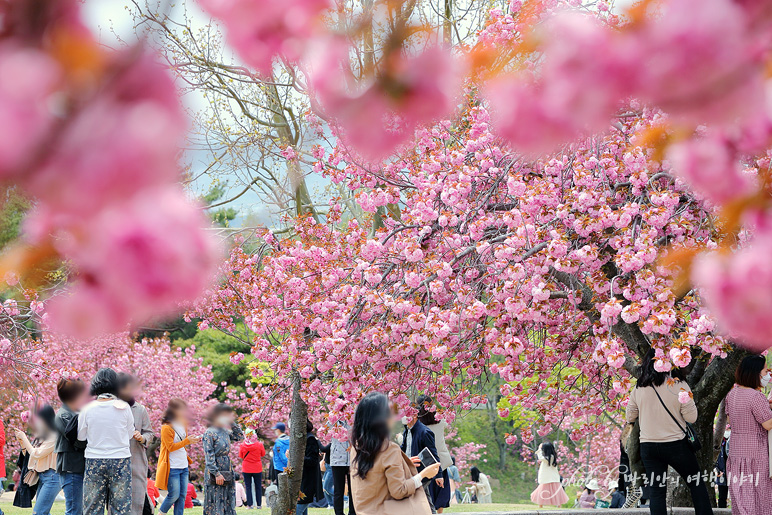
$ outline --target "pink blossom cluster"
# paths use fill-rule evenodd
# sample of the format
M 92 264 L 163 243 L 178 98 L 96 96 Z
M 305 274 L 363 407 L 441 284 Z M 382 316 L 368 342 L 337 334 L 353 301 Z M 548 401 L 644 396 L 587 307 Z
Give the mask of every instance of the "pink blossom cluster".
M 321 30 L 322 15 L 330 6 L 330 0 L 199 0 L 199 4 L 209 13 L 222 21 L 226 28 L 228 41 L 247 64 L 267 76 L 271 76 L 274 59 L 280 57 L 296 62 L 304 53 L 311 43 L 310 38 Z
M 609 122 L 631 97 L 662 109 L 671 115 L 673 122 L 690 126 L 707 123 L 714 127 L 736 130 L 743 128 L 768 131 L 769 117 L 765 103 L 764 51 L 769 49 L 770 13 L 766 12 L 766 19 L 754 17 L 755 6 L 724 0 L 711 0 L 708 8 L 698 0 L 673 0 L 659 3 L 648 12 L 635 13 L 626 25 L 602 8 L 592 13 L 579 14 L 574 10 L 548 9 L 533 38 L 538 40 L 538 73 L 528 66 L 522 75 L 505 75 L 488 86 L 488 99 L 497 107 L 495 115 L 499 133 L 514 145 L 525 151 L 539 153 L 571 141 L 579 135 L 605 130 Z M 511 17 L 496 14 L 492 23 L 496 33 L 518 27 Z M 526 36 L 514 29 L 508 43 L 518 43 Z M 490 44 L 503 44 L 499 36 Z
M 469 409 L 486 398 L 481 394 L 489 373 L 502 378 L 502 417 L 526 409 L 547 433 L 568 419 L 579 422 L 569 431 L 575 442 L 586 438 L 606 412 L 619 413 L 632 384 L 629 371 L 638 358 L 616 326 L 634 327 L 656 348 L 659 368 L 689 365 L 695 352 L 722 357 L 730 347 L 717 333 L 696 292 L 676 297 L 671 273 L 656 263 L 669 242 L 690 246 L 713 238 L 704 221 L 714 208 L 664 173 L 647 148 L 628 145 L 633 135 L 657 125 L 661 116 L 653 110 L 621 120 L 618 130 L 577 143 L 571 151 L 532 161 L 512 152 L 494 133 L 489 110 L 471 95 L 460 120 L 451 127 L 444 124 L 417 130 L 412 154 L 376 168 L 357 164 L 344 140 L 317 165 L 334 183 L 352 190 L 367 189 L 365 203 L 399 205 L 398 216 L 382 216 L 384 227 L 373 236 L 355 220 L 341 224 L 341 206 L 332 200 L 327 221 L 298 218 L 293 239 L 280 240 L 267 233 L 262 244 L 235 248 L 222 270 L 228 281 L 198 301 L 194 312 L 211 327 L 236 332 L 235 320 L 243 320 L 252 333 L 252 359 L 272 372 L 253 367 L 252 403 L 263 421 L 286 407 L 291 377 L 297 373 L 303 380 L 302 394 L 313 414 L 321 420 L 351 420 L 355 404 L 368 390 L 386 390 L 397 406 L 407 411 L 414 391 L 434 396 L 441 416 L 452 419 L 456 410 Z M 522 439 L 537 437 L 523 427 Z
M 0 177 L 20 185 L 36 204 L 25 223 L 24 248 L 32 269 L 51 265 L 46 259 L 66 260 L 72 279 L 69 291 L 49 301 L 50 324 L 74 334 L 87 335 L 124 329 L 128 323 L 177 311 L 179 303 L 195 298 L 209 282 L 217 257 L 216 246 L 202 228 L 207 223 L 198 207 L 187 201 L 179 183 L 178 147 L 184 138 L 187 123 L 171 76 L 150 53 L 139 47 L 112 52 L 103 49 L 81 23 L 80 3 L 74 0 L 43 0 L 31 13 L 28 1 L 16 0 L 4 3 L 0 15 Z M 18 277 L 32 270 L 12 270 Z
M 384 56 L 384 68 L 370 80 L 358 81 L 351 76 L 348 45 L 342 38 L 333 38 L 321 44 L 309 59 L 311 87 L 320 111 L 332 117 L 339 136 L 357 152 L 369 159 L 382 159 L 411 138 L 415 128 L 452 114 L 461 78 L 462 64 L 454 60 L 448 51 L 438 46 L 432 46 L 410 53 L 395 51 Z
M 693 268 L 691 279 L 701 290 L 707 306 L 718 319 L 723 334 L 758 352 L 768 349 L 772 316 L 772 299 L 758 292 L 769 290 L 767 267 L 763 264 L 768 248 L 767 224 L 755 225 L 752 220 L 769 217 L 770 203 L 757 201 L 761 197 L 769 198 L 764 184 L 769 174 L 768 148 L 772 140 L 772 114 L 767 74 L 772 38 L 772 9 L 764 2 L 673 0 L 635 7 L 626 23 L 599 7 L 597 12 L 585 14 L 555 10 L 547 1 L 537 33 L 538 63 L 529 61 L 520 75 L 504 75 L 490 82 L 486 88 L 498 134 L 523 151 L 535 154 L 549 152 L 584 135 L 610 130 L 615 118 L 639 112 L 644 104 L 662 110 L 658 125 L 671 131 L 671 140 L 665 143 L 663 171 L 685 182 L 700 199 L 731 211 L 746 210 L 745 229 L 757 233 L 741 252 L 722 251 L 704 254 Z M 489 45 L 522 44 L 528 27 L 517 21 L 518 4 L 510 14 L 495 12 L 481 39 Z M 634 310 L 622 315 L 627 319 L 638 316 Z M 731 235 L 722 244 L 731 247 Z

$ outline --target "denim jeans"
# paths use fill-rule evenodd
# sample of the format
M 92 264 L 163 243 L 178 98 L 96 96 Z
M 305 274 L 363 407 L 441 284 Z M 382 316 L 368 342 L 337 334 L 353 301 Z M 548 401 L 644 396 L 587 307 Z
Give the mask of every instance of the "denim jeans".
M 642 442 L 640 447 L 641 458 L 646 472 L 647 481 L 650 486 L 650 515 L 666 515 L 667 474 L 668 466 L 672 467 L 685 481 L 690 491 L 696 515 L 712 515 L 713 512 L 706 484 L 702 479 L 702 474 L 695 454 L 685 439 L 673 442 L 658 443 L 650 442 Z
M 296 515 L 306 515 L 308 514 L 308 510 L 309 504 L 302 504 L 298 503 L 296 506 Z
M 323 478 L 323 489 L 325 498 L 329 506 L 333 506 L 333 498 L 334 484 L 332 472 L 331 467 L 328 465 L 324 473 Z
M 33 515 L 49 515 L 52 506 L 61 488 L 59 477 L 53 468 L 39 474 L 39 478 L 35 504 L 33 510 Z
M 161 505 L 159 511 L 164 514 L 168 513 L 169 509 L 174 505 L 174 515 L 184 515 L 184 506 L 187 493 L 187 487 L 189 476 L 189 468 L 182 469 L 170 469 L 168 481 L 168 494 Z
M 262 472 L 258 473 L 248 473 L 244 472 L 244 479 L 247 499 L 246 504 L 247 507 L 251 507 L 255 505 L 261 508 L 262 498 Z M 253 495 L 253 483 L 254 485 L 254 498 Z
M 83 488 L 84 474 L 70 473 L 63 472 L 60 475 L 61 486 L 65 496 L 65 515 L 82 515 L 83 511 Z

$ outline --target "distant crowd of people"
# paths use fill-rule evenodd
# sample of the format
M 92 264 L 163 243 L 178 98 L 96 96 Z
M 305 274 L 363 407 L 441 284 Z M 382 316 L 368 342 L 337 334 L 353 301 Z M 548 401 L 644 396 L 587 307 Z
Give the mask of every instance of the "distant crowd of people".
M 273 426 L 275 440 L 269 453 L 252 427 L 242 432 L 231 406 L 221 403 L 211 408 L 206 431 L 201 435 L 189 434 L 190 413 L 184 399 L 170 399 L 157 433 L 145 407 L 138 402 L 142 383 L 135 377 L 103 367 L 87 385 L 79 379 L 62 379 L 56 387 L 61 404 L 57 412 L 49 405 L 38 406 L 30 420 L 31 437 L 22 428 L 9 428 L 21 448 L 14 475 L 14 506 L 30 508 L 35 497 L 34 515 L 48 515 L 56 498 L 63 493 L 66 515 L 98 515 L 107 508 L 115 515 L 150 515 L 154 513 L 182 515 L 186 507 L 202 504 L 204 515 L 234 515 L 236 506 L 259 509 L 276 501 L 278 476 L 287 469 L 291 444 L 285 423 Z M 620 440 L 620 476 L 606 483 L 607 494 L 601 499 L 599 479 L 589 478 L 576 496 L 576 508 L 627 508 L 648 505 L 651 515 L 666 515 L 668 469 L 672 467 L 689 488 L 696 515 L 713 515 L 712 503 L 725 508 L 730 502 L 735 515 L 772 515 L 772 486 L 769 436 L 772 429 L 772 410 L 763 390 L 772 378 L 763 356 L 746 356 L 736 369 L 735 386 L 724 399 L 728 424 L 713 471 L 702 471 L 696 454 L 702 444 L 691 424 L 697 421 L 698 410 L 681 370 L 657 371 L 653 350 L 643 358 L 637 384 L 628 398 L 625 427 Z M 411 410 L 415 415 L 400 418 L 405 430 L 393 437 L 399 417 L 386 395 L 376 392 L 366 395 L 357 406 L 352 427 L 338 421 L 349 435 L 348 440 L 334 439 L 322 446 L 309 419 L 305 424 L 306 443 L 297 515 L 306 515 L 309 507 L 333 507 L 335 515 L 368 515 L 443 513 L 452 501 L 490 503 L 492 492 L 489 478 L 474 466 L 470 470 L 471 480 L 465 488 L 445 440 L 447 424 L 436 417 L 432 398 L 420 396 Z M 555 444 L 546 440 L 537 447 L 538 484 L 530 499 L 539 506 L 561 506 L 570 502 L 560 472 Z M 205 476 L 200 479 L 191 472 L 187 448 L 201 441 L 205 460 Z M 230 457 L 232 442 L 241 442 L 238 450 L 243 476 L 237 475 Z M 160 448 L 154 474 L 149 471 L 148 447 Z M 0 450 L 5 443 L 5 430 L 0 422 Z M 269 459 L 268 477 L 264 477 L 263 459 Z
M 136 401 L 140 393 L 141 381 L 128 374 L 119 374 L 109 368 L 103 368 L 96 373 L 88 386 L 79 379 L 61 379 L 56 388 L 62 405 L 56 413 L 50 405 L 39 406 L 31 418 L 32 439 L 21 428 L 11 428 L 21 447 L 17 468 L 20 475 L 13 502 L 16 507 L 31 508 L 35 499 L 33 515 L 47 515 L 60 492 L 64 493 L 65 515 L 102 515 L 107 508 L 114 515 L 152 515 L 157 507 L 160 514 L 182 515 L 187 501 L 191 504 L 198 496 L 189 483 L 191 476 L 187 448 L 201 440 L 206 467 L 203 509 L 205 515 L 235 515 L 236 485 L 234 471 L 229 455 L 231 443 L 244 438 L 232 408 L 226 404 L 218 404 L 209 412 L 208 427 L 202 436 L 188 434 L 189 411 L 185 401 L 171 398 L 162 420 L 156 476 L 150 474 L 147 449 L 157 438 L 146 408 Z
M 65 497 L 65 515 L 97 515 L 109 510 L 112 515 L 142 515 L 165 514 L 183 515 L 185 508 L 202 505 L 204 515 L 235 515 L 235 507 L 262 509 L 264 500 L 270 506 L 276 502 L 278 477 L 288 466 L 291 440 L 284 422 L 273 425 L 275 441 L 269 454 L 253 428 L 240 429 L 231 406 L 221 403 L 213 407 L 208 416 L 208 427 L 202 435 L 189 434 L 191 415 L 184 399 L 170 399 L 156 431 L 146 408 L 136 400 L 141 396 L 141 382 L 134 376 L 105 368 L 98 371 L 88 385 L 79 379 L 62 379 L 56 387 L 61 404 L 58 410 L 47 404 L 39 406 L 29 419 L 31 436 L 22 428 L 9 428 L 22 448 L 16 465 L 14 505 L 23 508 L 34 507 L 33 515 L 49 515 L 55 499 Z M 307 514 L 308 507 L 331 507 L 336 515 L 357 515 L 400 513 L 407 502 L 420 513 L 441 513 L 453 500 L 462 501 L 460 474 L 445 442 L 446 422 L 437 419 L 430 397 L 418 397 L 413 418 L 403 417 L 404 431 L 392 440 L 392 431 L 398 419 L 384 394 L 370 394 L 358 405 L 353 427 L 343 422 L 337 423 L 351 434 L 348 440 L 333 439 L 325 446 L 318 441 L 311 420 L 306 420 L 306 444 L 297 515 Z M 466 502 L 491 502 L 491 485 L 486 475 L 473 466 L 470 471 L 472 479 L 465 491 Z M 189 447 L 201 442 L 205 461 L 205 477 L 199 478 L 190 468 Z M 231 444 L 238 441 L 242 475 L 236 473 L 231 458 Z M 149 448 L 158 450 L 154 474 L 148 462 Z M 409 474 L 397 489 L 394 482 L 400 474 Z M 0 451 L 6 434 L 0 424 Z M 265 458 L 269 461 L 268 477 L 263 477 Z

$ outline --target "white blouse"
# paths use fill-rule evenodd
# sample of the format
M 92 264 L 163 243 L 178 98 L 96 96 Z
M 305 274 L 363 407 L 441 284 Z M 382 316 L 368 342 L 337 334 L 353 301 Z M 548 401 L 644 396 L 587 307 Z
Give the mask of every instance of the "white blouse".
M 557 466 L 549 464 L 547 459 L 544 456 L 540 447 L 537 451 L 537 457 L 540 462 L 538 473 L 538 484 L 560 483 L 560 473 Z

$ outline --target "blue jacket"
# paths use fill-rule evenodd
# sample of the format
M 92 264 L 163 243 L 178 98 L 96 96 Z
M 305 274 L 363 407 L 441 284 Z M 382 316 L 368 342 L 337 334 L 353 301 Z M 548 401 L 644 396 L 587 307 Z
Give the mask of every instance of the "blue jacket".
M 287 434 L 283 434 L 277 439 L 273 448 L 273 464 L 277 474 L 283 472 L 288 463 L 288 459 L 286 453 L 289 448 L 290 442 L 289 436 Z
M 417 420 L 412 428 L 406 428 L 403 434 L 403 441 L 401 447 L 402 451 L 410 457 L 417 456 L 424 448 L 428 449 L 439 463 L 439 455 L 436 446 L 434 432 L 421 422 Z M 412 433 L 411 448 L 407 450 L 408 431 Z M 419 473 L 424 467 L 420 463 L 417 466 Z M 436 477 L 441 477 L 441 471 L 439 471 Z

